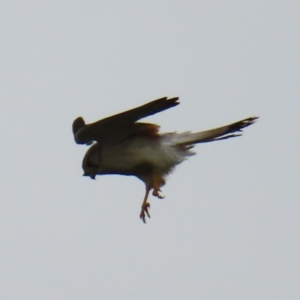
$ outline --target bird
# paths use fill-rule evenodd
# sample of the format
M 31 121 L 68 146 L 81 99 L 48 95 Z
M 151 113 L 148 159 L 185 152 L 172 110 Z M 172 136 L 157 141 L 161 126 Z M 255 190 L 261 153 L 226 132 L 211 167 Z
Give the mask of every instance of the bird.
M 165 198 L 161 194 L 161 188 L 165 185 L 167 176 L 174 170 L 176 166 L 195 154 L 192 150 L 196 144 L 223 140 L 240 136 L 242 135 L 242 129 L 255 123 L 258 118 L 257 116 L 250 117 L 221 127 L 195 133 L 188 131 L 180 133 L 175 132 L 161 133 L 157 124 L 137 122 L 141 119 L 179 105 L 178 97 L 171 98 L 163 97 L 138 107 L 109 117 L 90 124 L 85 124 L 84 118 L 80 117 L 74 120 L 72 127 L 75 143 L 81 144 L 91 145 L 84 156 L 82 163 L 83 175 L 95 179 L 97 175 L 106 175 L 113 174 L 117 175 L 134 176 L 141 180 L 145 185 L 145 193 L 141 207 L 140 218 L 145 224 L 147 217 L 150 218 L 150 204 L 148 200 L 150 191 L 152 195 L 160 199 Z

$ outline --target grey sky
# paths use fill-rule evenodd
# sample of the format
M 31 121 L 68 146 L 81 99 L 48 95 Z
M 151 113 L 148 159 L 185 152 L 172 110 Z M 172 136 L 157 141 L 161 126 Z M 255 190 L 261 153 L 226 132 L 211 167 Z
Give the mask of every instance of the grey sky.
M 0 5 L 1 62 L 0 81 L 1 166 L 2 182 L 0 208 L 0 299 L 44 300 L 61 299 L 256 299 L 299 299 L 299 226 L 299 185 L 300 169 L 299 150 L 300 76 L 299 5 L 296 1 L 18 1 L 3 1 Z M 143 183 L 134 178 L 115 176 L 97 177 L 96 182 L 82 176 L 81 161 L 87 147 L 74 144 L 71 128 L 72 121 L 81 114 L 88 123 L 163 96 L 180 96 L 181 105 L 145 120 L 161 124 L 163 131 L 205 130 L 255 115 L 262 117 L 256 124 L 246 129 L 242 138 L 200 145 L 196 148 L 198 155 L 179 166 L 169 178 L 163 190 L 164 201 L 150 197 L 152 217 L 145 226 L 138 217 L 144 193 Z

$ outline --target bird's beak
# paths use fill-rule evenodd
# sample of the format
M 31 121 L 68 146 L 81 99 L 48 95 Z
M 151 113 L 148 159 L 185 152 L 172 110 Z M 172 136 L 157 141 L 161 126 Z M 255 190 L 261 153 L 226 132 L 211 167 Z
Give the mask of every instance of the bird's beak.
M 89 176 L 91 179 L 95 180 L 96 175 L 94 174 L 92 174 L 84 173 L 83 176 Z

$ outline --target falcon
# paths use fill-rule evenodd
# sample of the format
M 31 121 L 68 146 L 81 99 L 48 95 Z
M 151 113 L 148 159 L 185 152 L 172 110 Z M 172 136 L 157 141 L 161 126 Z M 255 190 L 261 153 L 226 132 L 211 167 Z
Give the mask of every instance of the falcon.
M 171 173 L 177 165 L 196 153 L 191 150 L 196 144 L 223 140 L 235 137 L 241 136 L 242 129 L 253 124 L 258 117 L 250 117 L 231 124 L 210 130 L 193 133 L 189 131 L 181 133 L 174 132 L 170 133 L 159 133 L 159 126 L 155 124 L 138 122 L 138 120 L 163 111 L 178 105 L 179 97 L 171 98 L 163 97 L 138 107 L 109 117 L 90 124 L 85 124 L 84 120 L 81 116 L 74 120 L 72 127 L 75 141 L 78 144 L 92 145 L 88 150 L 83 158 L 82 167 L 84 171 L 83 175 L 95 179 L 96 175 L 119 174 L 117 175 L 135 176 L 144 182 L 146 190 L 141 209 L 140 217 L 145 224 L 146 222 L 146 217 L 150 218 L 148 197 L 151 190 L 153 196 L 162 199 L 161 188 L 166 182 L 167 175 Z

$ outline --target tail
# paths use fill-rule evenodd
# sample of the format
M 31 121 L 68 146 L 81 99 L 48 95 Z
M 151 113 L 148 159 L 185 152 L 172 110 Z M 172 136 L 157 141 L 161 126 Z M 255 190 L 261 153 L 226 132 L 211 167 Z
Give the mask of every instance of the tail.
M 196 133 L 185 133 L 179 134 L 175 145 L 189 146 L 198 143 L 202 143 L 215 141 L 224 140 L 230 138 L 241 136 L 242 129 L 255 123 L 255 122 L 258 117 L 251 117 L 246 119 L 245 119 L 232 124 L 214 129 L 209 130 Z

